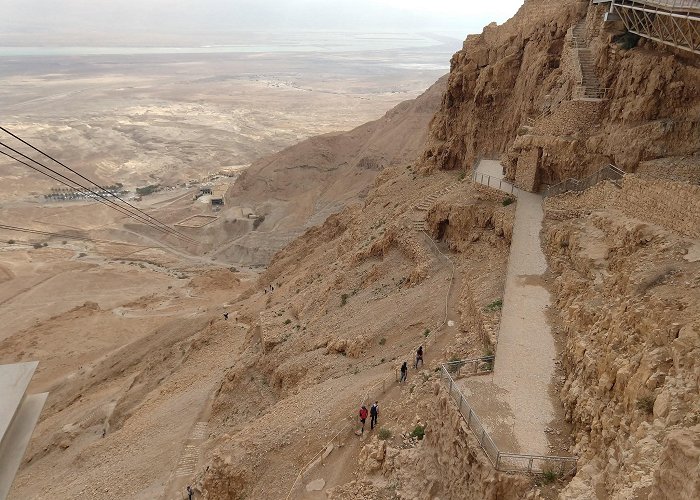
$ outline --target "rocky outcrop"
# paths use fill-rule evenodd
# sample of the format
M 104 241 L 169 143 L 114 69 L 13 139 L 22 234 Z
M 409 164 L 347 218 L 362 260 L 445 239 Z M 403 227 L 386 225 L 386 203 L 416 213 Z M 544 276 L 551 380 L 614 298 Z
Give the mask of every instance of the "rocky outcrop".
M 520 127 L 554 86 L 561 58 L 566 32 L 585 11 L 584 3 L 576 1 L 527 0 L 516 16 L 501 26 L 493 24 L 486 27 L 481 35 L 470 35 L 465 42 L 462 50 L 453 56 L 448 84 L 440 110 L 433 120 L 427 148 L 423 157 L 427 168 L 458 169 L 469 168 L 476 157 L 482 155 L 498 157 L 508 149 Z
M 555 307 L 562 320 L 566 343 L 562 361 L 567 377 L 560 394 L 568 416 L 574 427 L 575 451 L 580 457 L 578 474 L 563 493 L 563 498 L 694 498 L 700 494 L 697 481 L 670 481 L 675 476 L 691 477 L 698 465 L 697 428 L 700 416 L 700 263 L 685 260 L 687 244 L 675 234 L 611 212 L 600 211 L 579 214 L 562 222 L 549 219 L 545 231 L 545 245 L 554 279 Z M 548 214 L 557 206 L 565 206 L 564 198 L 547 202 Z
M 432 387 L 432 404 L 424 410 L 428 415 L 424 424 L 425 438 L 421 441 L 405 439 L 402 447 L 388 445 L 386 441 L 374 439 L 360 451 L 359 470 L 365 479 L 351 482 L 329 492 L 329 498 L 336 500 L 368 498 L 391 498 L 405 500 L 432 500 L 436 498 L 474 500 L 513 500 L 541 498 L 529 479 L 523 476 L 497 473 L 467 428 L 465 423 L 439 382 Z M 380 481 L 370 479 L 382 476 Z
M 602 164 L 613 163 L 628 171 L 634 171 L 641 162 L 673 155 L 686 155 L 697 151 L 700 141 L 700 70 L 696 58 L 670 52 L 667 47 L 648 42 L 626 51 L 613 41 L 620 28 L 603 26 L 601 7 L 578 1 L 528 0 L 513 19 L 501 26 L 490 25 L 480 34 L 467 38 L 463 50 L 454 55 L 448 86 L 440 110 L 433 121 L 428 146 L 423 156 L 424 168 L 460 169 L 469 168 L 477 156 L 503 157 L 508 176 L 525 189 L 537 191 L 541 185 L 553 184 L 571 177 L 580 178 L 598 169 Z M 573 53 L 568 47 L 567 30 L 585 16 L 588 26 L 588 42 L 599 79 L 607 90 L 604 101 L 574 101 L 575 71 L 571 71 Z M 523 169 L 536 171 L 536 175 L 517 175 Z M 529 124 L 528 117 L 540 118 Z

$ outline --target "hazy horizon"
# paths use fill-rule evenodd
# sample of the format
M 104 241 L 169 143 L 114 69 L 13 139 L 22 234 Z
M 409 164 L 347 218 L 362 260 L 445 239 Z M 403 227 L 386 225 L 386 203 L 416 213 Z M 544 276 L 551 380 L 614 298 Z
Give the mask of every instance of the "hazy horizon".
M 462 40 L 467 34 L 480 32 L 484 26 L 492 22 L 502 23 L 512 16 L 522 4 L 522 0 L 509 0 L 471 5 L 453 0 L 434 0 L 428 4 L 415 0 L 359 0 L 351 3 L 339 0 L 142 0 L 87 1 L 83 0 L 3 0 L 4 15 L 0 19 L 0 46 L 43 46 L 184 45 L 225 44 L 255 33 L 329 32 L 368 33 L 435 33 Z

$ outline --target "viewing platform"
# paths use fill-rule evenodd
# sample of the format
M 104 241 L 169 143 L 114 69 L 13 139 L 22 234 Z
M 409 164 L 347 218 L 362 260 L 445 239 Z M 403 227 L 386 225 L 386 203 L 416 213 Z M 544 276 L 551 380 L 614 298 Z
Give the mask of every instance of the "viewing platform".
M 605 16 L 606 21 L 622 21 L 629 32 L 683 50 L 700 54 L 700 0 L 593 0 L 593 4 L 610 4 L 610 10 Z

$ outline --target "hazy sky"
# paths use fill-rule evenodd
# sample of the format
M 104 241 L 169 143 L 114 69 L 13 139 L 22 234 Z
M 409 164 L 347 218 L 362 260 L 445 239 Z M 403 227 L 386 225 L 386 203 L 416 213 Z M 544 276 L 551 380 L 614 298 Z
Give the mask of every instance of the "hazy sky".
M 107 37 L 137 35 L 141 38 L 149 34 L 188 35 L 236 31 L 285 30 L 412 31 L 432 31 L 449 32 L 461 38 L 470 33 L 480 32 L 482 27 L 492 21 L 501 23 L 513 15 L 523 0 L 492 0 L 488 1 L 462 0 L 0 0 L 0 33 L 4 34 L 0 43 L 7 43 L 15 35 L 27 40 L 28 35 L 36 35 L 37 43 L 46 40 L 59 41 L 61 36 L 68 36 L 72 41 L 81 38 L 94 41 L 96 36 L 103 35 Z

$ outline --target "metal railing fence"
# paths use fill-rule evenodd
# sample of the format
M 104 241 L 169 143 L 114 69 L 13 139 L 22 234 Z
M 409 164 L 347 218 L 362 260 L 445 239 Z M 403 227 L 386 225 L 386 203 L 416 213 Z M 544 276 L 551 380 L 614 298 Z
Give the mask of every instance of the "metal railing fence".
M 544 193 L 545 197 L 555 196 L 567 192 L 572 191 L 579 192 L 587 189 L 604 180 L 610 180 L 619 186 L 619 181 L 624 177 L 625 172 L 610 163 L 593 174 L 581 179 L 576 179 L 570 178 L 558 184 L 547 187 Z
M 517 197 L 518 189 L 511 183 L 500 178 L 491 176 L 487 174 L 475 171 L 472 176 L 473 182 L 477 183 L 503 191 L 511 194 Z
M 468 427 L 474 435 L 485 454 L 496 470 L 503 472 L 512 472 L 533 474 L 552 473 L 562 476 L 566 476 L 576 473 L 578 457 L 550 456 L 501 452 L 485 428 L 474 409 L 457 386 L 451 374 L 459 371 L 463 366 L 468 366 L 467 375 L 490 373 L 493 369 L 494 355 L 481 358 L 445 363 L 441 365 L 441 373 L 451 398 L 457 403 L 458 410 Z

